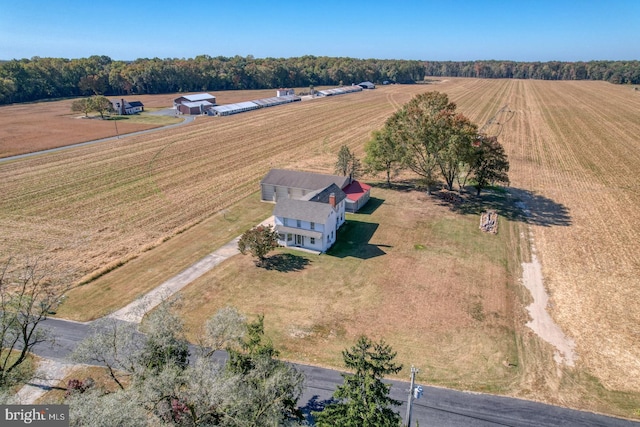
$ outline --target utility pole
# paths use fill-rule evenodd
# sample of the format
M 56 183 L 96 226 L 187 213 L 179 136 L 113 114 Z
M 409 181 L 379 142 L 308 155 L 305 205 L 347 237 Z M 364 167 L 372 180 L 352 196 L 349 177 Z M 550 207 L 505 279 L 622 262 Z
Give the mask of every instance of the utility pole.
M 412 403 L 414 395 L 415 376 L 419 370 L 412 366 L 411 369 L 411 383 L 408 396 L 408 400 L 406 418 L 406 427 L 411 427 L 411 419 Z

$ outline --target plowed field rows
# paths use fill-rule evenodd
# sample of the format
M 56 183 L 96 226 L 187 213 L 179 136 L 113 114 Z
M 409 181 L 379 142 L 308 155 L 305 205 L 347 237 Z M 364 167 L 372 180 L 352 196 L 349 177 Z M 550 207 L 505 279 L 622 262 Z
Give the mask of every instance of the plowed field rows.
M 56 261 L 72 282 L 129 258 L 257 190 L 259 181 L 271 167 L 287 167 L 330 172 L 340 145 L 347 144 L 360 156 L 371 131 L 382 126 L 387 116 L 417 93 L 428 90 L 446 91 L 462 112 L 481 126 L 493 117 L 489 132 L 499 134 L 510 158 L 512 187 L 532 211 L 530 223 L 551 301 L 550 311 L 565 333 L 576 342 L 577 364 L 611 388 L 640 392 L 640 258 L 637 254 L 640 244 L 640 187 L 636 178 L 640 168 L 640 95 L 626 87 L 599 82 L 562 82 L 452 79 L 434 86 L 385 86 L 372 91 L 275 107 L 224 118 L 200 118 L 194 123 L 180 128 L 12 162 L 0 164 L 0 234 L 2 255 L 45 254 Z M 507 104 L 508 112 L 495 116 Z
M 502 139 L 507 145 L 512 164 L 512 186 L 532 191 L 538 196 L 525 201 L 533 211 L 544 215 L 532 225 L 543 268 L 543 276 L 552 300 L 551 312 L 565 332 L 576 341 L 579 361 L 612 389 L 639 390 L 636 379 L 640 377 L 640 260 L 637 254 L 640 244 L 640 186 L 635 178 L 640 166 L 640 97 L 629 88 L 596 82 L 552 82 L 528 81 L 519 83 L 518 96 L 508 102 L 516 112 L 514 120 L 506 123 Z

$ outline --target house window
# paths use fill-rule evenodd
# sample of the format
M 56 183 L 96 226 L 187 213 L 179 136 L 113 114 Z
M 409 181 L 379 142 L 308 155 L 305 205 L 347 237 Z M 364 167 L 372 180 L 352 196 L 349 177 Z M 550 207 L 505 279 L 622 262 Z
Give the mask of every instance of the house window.
M 287 234 L 287 241 L 289 242 L 293 240 L 293 235 L 291 234 Z
M 283 218 L 283 222 L 284 226 L 288 226 L 288 220 L 287 218 Z
M 301 220 L 296 220 L 297 228 L 301 228 Z
M 315 230 L 315 224 L 314 222 L 310 222 L 310 228 L 311 230 Z
M 327 243 L 330 243 L 330 237 L 331 236 L 327 235 Z
M 310 244 L 315 245 L 315 239 L 316 238 L 312 237 L 310 239 Z
M 285 235 L 280 233 L 279 235 L 278 233 L 278 239 L 284 241 L 285 239 Z

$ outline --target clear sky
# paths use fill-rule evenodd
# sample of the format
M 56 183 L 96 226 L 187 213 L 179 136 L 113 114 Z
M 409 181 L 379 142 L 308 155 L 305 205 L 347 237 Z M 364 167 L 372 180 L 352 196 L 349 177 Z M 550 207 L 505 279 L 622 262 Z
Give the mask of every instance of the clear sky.
M 191 58 L 203 54 L 214 56 L 294 57 L 305 55 L 364 58 L 434 60 L 488 60 L 543 61 L 640 60 L 640 0 L 474 0 L 422 0 L 351 1 L 325 0 L 285 0 L 281 1 L 207 0 L 128 0 L 95 1 L 91 0 L 0 0 L 0 59 L 43 57 L 79 58 L 103 54 L 118 60 L 132 60 L 138 58 Z

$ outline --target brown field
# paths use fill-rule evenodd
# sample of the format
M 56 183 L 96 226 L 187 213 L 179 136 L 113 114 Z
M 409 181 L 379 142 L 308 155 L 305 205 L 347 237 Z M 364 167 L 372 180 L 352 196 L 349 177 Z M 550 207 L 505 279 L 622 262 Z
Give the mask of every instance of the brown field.
M 92 140 L 106 138 L 158 127 L 164 123 L 148 123 L 149 119 L 140 121 L 139 116 L 130 116 L 122 118 L 115 125 L 113 121 L 101 121 L 96 113 L 89 113 L 90 119 L 85 119 L 83 114 L 70 112 L 73 99 L 56 101 L 0 106 L 0 158 L 54 148 Z M 274 90 L 261 90 L 257 91 L 228 91 L 216 92 L 217 101 L 220 105 L 274 96 Z M 180 95 L 172 94 L 156 95 L 124 96 L 129 100 L 140 100 L 145 106 L 145 112 L 171 107 L 175 98 Z M 164 118 L 164 122 L 172 120 Z M 118 98 L 114 96 L 108 99 Z
M 640 186 L 634 178 L 640 168 L 640 96 L 630 88 L 601 82 L 559 82 L 502 80 L 450 79 L 434 86 L 384 86 L 373 91 L 277 107 L 224 118 L 203 118 L 185 127 L 1 164 L 0 234 L 2 255 L 45 254 L 70 281 L 78 282 L 119 265 L 254 193 L 261 177 L 272 167 L 288 167 L 330 172 L 340 145 L 346 144 L 360 155 L 371 131 L 380 127 L 391 113 L 418 92 L 435 89 L 446 92 L 464 114 L 482 125 L 507 105 L 486 130 L 499 136 L 511 159 L 511 183 L 515 193 L 521 194 L 532 212 L 530 225 L 550 297 L 549 309 L 566 334 L 576 342 L 577 367 L 553 369 L 550 348 L 524 331 L 517 340 L 522 373 L 511 393 L 588 409 L 607 411 L 613 398 L 619 415 L 637 417 L 640 370 L 640 230 Z M 454 358 L 474 350 L 460 341 L 460 353 L 450 352 Z M 68 123 L 69 117 L 54 117 L 50 121 Z M 17 126 L 12 137 L 18 138 L 21 127 Z M 47 109 L 49 103 L 33 105 Z
M 71 112 L 71 104 L 74 100 L 64 100 L 32 104 L 19 104 L 4 106 L 0 106 L 0 158 L 58 147 L 91 140 L 117 136 L 114 121 L 105 121 L 97 119 L 83 119 L 81 114 Z M 118 121 L 118 134 L 124 134 L 152 128 L 158 126 L 138 123 L 128 123 L 124 121 Z

